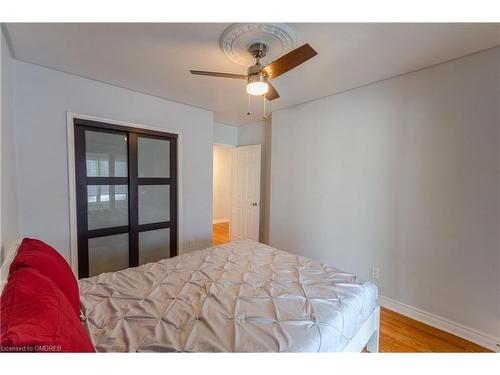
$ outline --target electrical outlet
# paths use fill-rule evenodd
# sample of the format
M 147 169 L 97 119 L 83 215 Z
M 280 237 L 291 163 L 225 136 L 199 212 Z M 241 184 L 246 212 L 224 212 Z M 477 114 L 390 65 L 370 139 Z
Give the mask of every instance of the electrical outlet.
M 371 270 L 372 278 L 372 279 L 377 280 L 380 278 L 380 269 L 377 267 L 373 266 Z

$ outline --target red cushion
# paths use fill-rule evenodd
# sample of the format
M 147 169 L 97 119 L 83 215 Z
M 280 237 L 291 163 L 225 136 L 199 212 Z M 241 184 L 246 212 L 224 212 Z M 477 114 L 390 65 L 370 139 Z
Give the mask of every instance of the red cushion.
M 21 268 L 10 274 L 0 300 L 0 330 L 1 342 L 0 351 L 9 352 L 96 352 L 87 333 L 65 296 L 53 281 L 36 270 L 29 268 Z
M 10 266 L 9 273 L 12 273 L 21 268 L 26 267 L 32 268 L 49 278 L 59 287 L 66 297 L 74 310 L 79 317 L 80 313 L 80 304 L 78 283 L 69 265 L 63 257 L 53 248 L 47 244 L 39 240 L 29 238 L 25 238 L 19 247 L 17 255 Z

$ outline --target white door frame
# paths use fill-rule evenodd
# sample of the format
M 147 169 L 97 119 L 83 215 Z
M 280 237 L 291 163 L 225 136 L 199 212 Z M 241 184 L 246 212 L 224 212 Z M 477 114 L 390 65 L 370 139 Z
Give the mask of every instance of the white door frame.
M 213 147 L 214 146 L 220 146 L 225 148 L 232 149 L 239 146 L 233 144 L 214 142 L 212 148 L 212 160 L 213 162 L 214 157 L 213 152 L 214 154 Z M 230 206 L 230 210 L 228 219 L 230 223 L 231 221 L 232 209 L 231 205 L 232 203 L 232 195 L 229 196 Z M 220 220 L 213 220 L 213 211 L 212 213 L 212 225 L 220 223 L 227 222 L 226 219 Z M 230 174 L 232 174 L 232 153 L 231 156 L 231 163 L 229 167 L 230 167 Z M 212 197 L 212 211 L 214 208 L 214 200 Z M 230 176 L 231 180 L 231 183 L 230 190 L 232 190 L 232 175 Z M 215 181 L 213 179 L 212 184 L 212 192 L 213 190 Z M 212 229 L 212 234 L 213 232 L 213 227 Z M 213 163 L 212 162 L 212 167 L 213 167 Z M 213 193 L 212 196 L 213 198 Z
M 74 131 L 74 118 L 97 121 L 106 123 L 162 132 L 176 134 L 178 135 L 177 144 L 177 198 L 178 202 L 177 207 L 177 251 L 178 255 L 183 254 L 182 229 L 182 135 L 182 131 L 177 129 L 161 128 L 123 121 L 76 113 L 67 111 L 67 149 L 68 153 L 69 201 L 70 231 L 70 263 L 73 271 L 78 279 L 78 256 L 77 233 L 76 185 L 75 156 Z

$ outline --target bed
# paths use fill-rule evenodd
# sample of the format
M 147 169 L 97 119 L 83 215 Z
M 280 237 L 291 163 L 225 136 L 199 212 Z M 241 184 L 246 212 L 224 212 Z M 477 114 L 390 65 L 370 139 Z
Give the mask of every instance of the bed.
M 82 319 L 98 352 L 321 352 L 360 351 L 366 346 L 369 351 L 378 352 L 379 311 L 376 286 L 351 274 L 340 271 L 304 257 L 295 255 L 252 241 L 238 241 L 116 272 L 106 273 L 79 281 Z

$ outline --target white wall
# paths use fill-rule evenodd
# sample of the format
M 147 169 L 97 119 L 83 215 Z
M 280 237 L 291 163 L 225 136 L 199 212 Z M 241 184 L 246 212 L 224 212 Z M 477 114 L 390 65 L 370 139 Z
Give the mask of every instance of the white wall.
M 213 133 L 214 143 L 219 144 L 229 145 L 236 146 L 238 143 L 238 127 L 214 122 L 214 128 Z
M 260 229 L 259 237 L 261 242 L 269 243 L 269 224 L 270 202 L 270 190 L 271 168 L 271 119 L 238 127 L 238 146 L 261 144 L 262 146 L 262 156 L 261 161 L 262 165 L 261 182 L 261 206 Z
M 1 204 L 1 237 L 0 261 L 3 259 L 4 249 L 17 239 L 19 235 L 18 219 L 16 163 L 14 146 L 15 142 L 13 104 L 12 66 L 13 61 L 2 31 L 1 42 Z
M 231 215 L 231 147 L 229 147 L 218 145 L 214 145 L 213 150 L 213 219 L 214 221 L 228 220 Z
M 273 113 L 270 241 L 274 247 L 311 257 L 369 279 L 371 265 L 380 266 L 380 294 L 499 338 L 500 334 L 500 196 L 500 114 L 500 49 L 496 48 L 430 68 Z
M 212 166 L 213 114 L 208 111 L 142 94 L 99 82 L 25 63 L 16 61 L 14 65 L 14 78 L 15 90 L 14 101 L 16 124 L 16 151 L 18 170 L 18 189 L 20 208 L 20 227 L 22 236 L 33 236 L 51 243 L 69 260 L 70 256 L 66 115 L 67 111 L 162 128 L 182 130 L 182 183 L 183 237 L 179 243 L 186 252 L 211 245 L 212 197 Z

